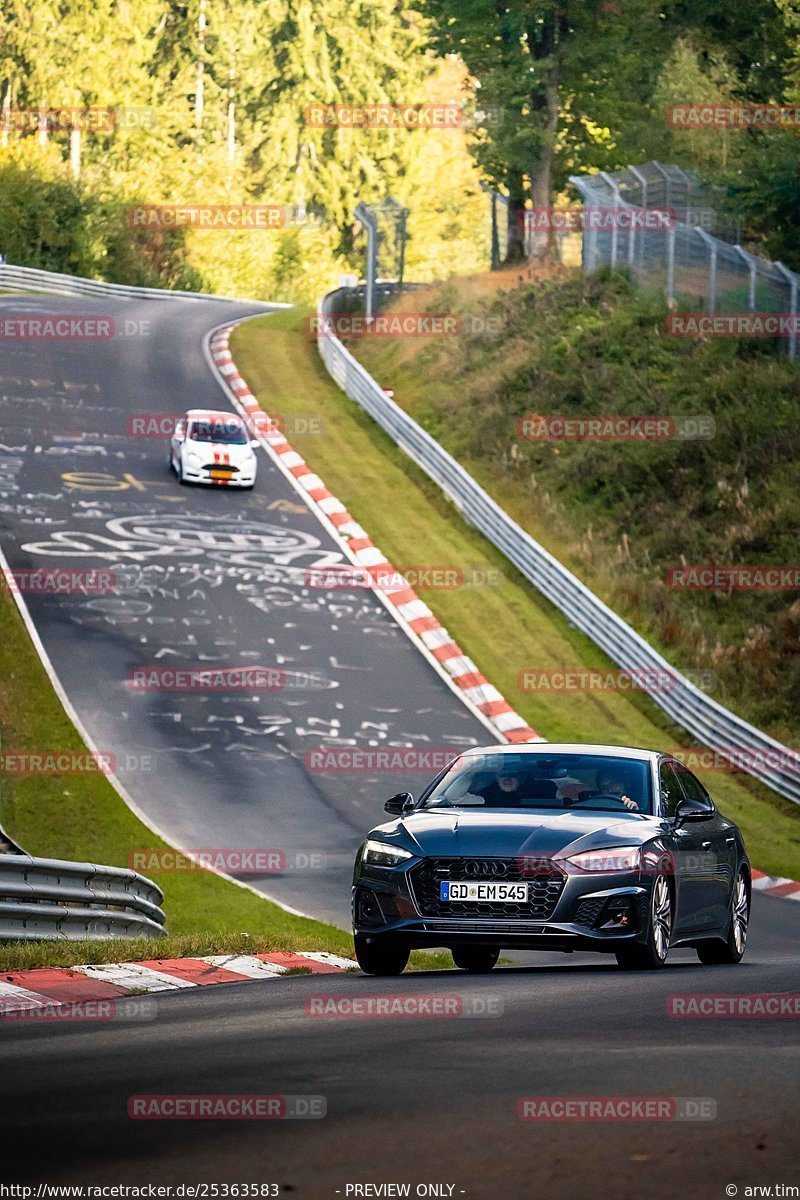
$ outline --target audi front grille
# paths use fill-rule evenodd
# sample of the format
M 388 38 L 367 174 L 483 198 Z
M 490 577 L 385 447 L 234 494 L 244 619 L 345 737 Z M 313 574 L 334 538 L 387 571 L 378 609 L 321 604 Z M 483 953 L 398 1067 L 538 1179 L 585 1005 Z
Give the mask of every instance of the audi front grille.
M 526 859 L 477 859 L 427 858 L 410 870 L 409 878 L 418 909 L 422 915 L 432 917 L 483 917 L 493 919 L 500 917 L 514 917 L 524 920 L 546 920 L 551 917 L 566 882 L 566 876 L 553 864 L 539 870 L 532 870 Z M 460 880 L 490 882 L 526 882 L 528 886 L 528 903 L 493 903 L 469 901 L 441 901 L 440 896 L 440 883 L 450 880 Z

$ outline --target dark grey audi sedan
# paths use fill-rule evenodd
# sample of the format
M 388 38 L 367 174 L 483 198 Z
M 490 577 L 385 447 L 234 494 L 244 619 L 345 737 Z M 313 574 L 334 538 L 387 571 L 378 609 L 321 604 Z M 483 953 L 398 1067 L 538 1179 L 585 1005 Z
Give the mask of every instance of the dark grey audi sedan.
M 397 818 L 372 830 L 356 857 L 352 897 L 356 956 L 363 971 L 375 975 L 399 974 L 405 967 L 411 948 L 443 946 L 451 951 L 456 966 L 475 973 L 493 969 L 501 949 L 613 952 L 622 968 L 663 967 L 670 947 L 694 947 L 703 963 L 739 963 L 745 950 L 751 898 L 751 870 L 739 828 L 718 811 L 702 783 L 677 758 L 657 752 L 623 747 L 537 743 L 472 749 L 455 758 L 415 801 L 408 792 L 393 796 L 384 807 Z

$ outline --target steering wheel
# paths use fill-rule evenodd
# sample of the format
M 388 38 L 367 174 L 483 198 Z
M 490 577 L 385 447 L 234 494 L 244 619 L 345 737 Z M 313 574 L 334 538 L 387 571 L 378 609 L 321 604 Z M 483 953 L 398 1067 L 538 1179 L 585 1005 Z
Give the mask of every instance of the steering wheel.
M 636 809 L 631 809 L 623 802 L 622 798 L 614 794 L 608 793 L 593 793 L 581 792 L 578 797 L 570 801 L 570 807 L 592 801 L 612 801 L 621 809 L 625 811 L 640 811 L 637 804 Z

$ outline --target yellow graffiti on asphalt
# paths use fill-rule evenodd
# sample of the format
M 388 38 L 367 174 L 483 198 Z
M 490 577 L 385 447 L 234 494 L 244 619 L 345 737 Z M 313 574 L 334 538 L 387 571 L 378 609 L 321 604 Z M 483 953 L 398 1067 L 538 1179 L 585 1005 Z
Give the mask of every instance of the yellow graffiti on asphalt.
M 107 473 L 87 471 L 64 472 L 61 477 L 65 487 L 69 490 L 83 490 L 120 491 L 132 489 L 139 491 L 146 491 L 151 487 L 158 487 L 163 486 L 163 481 L 142 481 L 126 471 L 121 478 Z M 180 494 L 156 494 L 155 499 L 173 502 L 181 502 L 184 497 Z
M 283 512 L 296 513 L 306 513 L 308 510 L 306 506 L 301 504 L 297 504 L 285 499 L 278 499 L 271 502 L 266 506 L 268 510 L 275 510 Z

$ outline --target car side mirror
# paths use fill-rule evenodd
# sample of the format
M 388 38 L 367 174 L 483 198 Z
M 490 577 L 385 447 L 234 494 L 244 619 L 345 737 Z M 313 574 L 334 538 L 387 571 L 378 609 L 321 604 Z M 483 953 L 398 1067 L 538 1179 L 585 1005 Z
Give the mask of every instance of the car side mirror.
M 413 795 L 409 792 L 400 792 L 395 795 L 386 801 L 384 807 L 386 812 L 395 815 L 401 815 L 404 811 L 412 806 L 414 801 Z
M 701 800 L 687 797 L 680 801 L 676 809 L 675 818 L 676 827 L 688 822 L 707 820 L 714 816 L 715 810 L 712 800 Z

